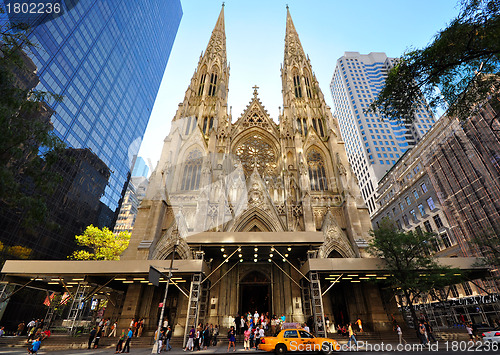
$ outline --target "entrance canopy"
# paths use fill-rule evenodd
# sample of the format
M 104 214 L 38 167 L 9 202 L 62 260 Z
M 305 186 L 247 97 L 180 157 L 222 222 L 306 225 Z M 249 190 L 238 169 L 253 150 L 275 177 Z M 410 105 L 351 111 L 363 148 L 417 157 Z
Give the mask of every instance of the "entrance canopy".
M 353 282 L 358 282 L 372 278 L 383 279 L 389 276 L 388 271 L 384 269 L 384 260 L 377 258 L 313 258 L 307 260 L 301 268 L 301 272 L 306 276 L 310 271 L 330 276 L 324 278 L 332 282 L 338 278 L 339 281 L 343 280 Z M 440 265 L 456 268 L 469 272 L 469 279 L 475 279 L 484 277 L 488 270 L 483 266 L 478 266 L 478 259 L 473 257 L 465 257 L 447 258 L 443 257 L 438 259 Z M 425 270 L 419 270 L 415 273 L 421 272 L 425 274 Z
M 7 260 L 2 269 L 3 281 L 13 284 L 25 285 L 32 287 L 57 291 L 70 291 L 80 283 L 85 282 L 108 287 L 115 290 L 126 290 L 128 284 L 139 283 L 148 284 L 149 267 L 153 266 L 161 271 L 167 271 L 170 265 L 171 260 L 133 260 L 111 261 L 67 261 Z M 191 281 L 191 275 L 195 273 L 208 274 L 209 269 L 207 264 L 202 260 L 174 260 L 173 267 L 173 282 L 181 285 L 185 284 L 189 285 Z M 161 283 L 167 280 L 160 280 Z

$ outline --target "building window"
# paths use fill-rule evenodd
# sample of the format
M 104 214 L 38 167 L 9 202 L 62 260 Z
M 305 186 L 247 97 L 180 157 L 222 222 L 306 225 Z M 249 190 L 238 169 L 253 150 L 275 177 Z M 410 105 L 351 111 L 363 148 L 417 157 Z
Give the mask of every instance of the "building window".
M 184 169 L 184 173 L 181 188 L 183 190 L 198 190 L 199 188 L 200 179 L 202 162 L 203 159 L 200 150 L 195 150 L 190 152 L 185 163 Z
M 217 74 L 213 73 L 211 75 L 209 88 L 208 95 L 211 96 L 215 96 L 216 92 L 217 84 Z
M 430 197 L 426 200 L 430 210 L 431 210 L 431 211 L 435 209 L 436 207 L 433 201 L 432 197 Z
M 434 217 L 433 215 L 433 218 L 437 228 L 439 229 L 439 228 L 443 227 L 443 224 L 441 219 L 439 215 L 435 215 Z
M 311 149 L 307 155 L 307 159 L 309 170 L 309 176 L 310 180 L 311 190 L 316 191 L 323 191 L 327 190 L 327 183 L 325 167 L 323 159 L 320 153 L 315 150 L 316 149 Z
M 471 288 L 468 282 L 464 282 L 463 284 L 462 282 L 462 286 L 465 294 L 467 296 L 473 295 L 471 294 L 473 293 Z
M 407 216 L 405 213 L 402 217 L 405 224 L 408 225 L 409 225 L 409 221 Z
M 408 206 L 411 205 L 411 200 L 409 196 L 406 196 L 405 199 Z
M 419 195 L 416 189 L 415 191 L 414 189 L 413 193 L 416 200 L 419 198 Z
M 400 208 L 403 213 L 404 209 L 405 208 L 403 203 L 400 203 Z
M 431 233 L 433 232 L 431 225 L 429 221 L 424 221 L 424 226 L 426 230 L 426 232 Z
M 415 232 L 418 234 L 416 235 L 423 235 L 423 234 L 422 230 L 420 226 L 418 226 L 415 228 Z
M 311 90 L 309 78 L 306 75 L 305 77 L 305 81 L 307 97 L 310 98 L 312 98 L 312 92 Z
M 440 235 L 446 248 L 451 247 L 452 245 L 451 241 L 447 233 L 445 232 Z
M 324 131 L 323 126 L 322 119 L 318 119 L 314 118 L 312 120 L 313 126 L 317 133 L 322 137 L 324 137 Z
M 421 186 L 421 189 L 423 193 L 426 193 L 428 190 L 425 183 L 423 183 L 419 186 Z
M 410 213 L 412 217 L 414 222 L 418 222 L 418 220 L 414 209 L 410 210 Z
M 420 204 L 419 203 L 418 208 L 422 217 L 425 215 L 425 210 L 422 204 Z
M 198 92 L 198 96 L 202 96 L 203 94 L 204 88 L 206 77 L 206 73 L 205 73 L 201 75 L 200 83 Z
M 401 231 L 402 227 L 401 222 L 398 218 L 398 220 L 396 220 L 396 224 L 399 230 L 400 229 Z
M 302 96 L 300 82 L 300 78 L 298 74 L 295 74 L 293 77 L 294 87 L 295 97 L 297 98 L 301 98 Z

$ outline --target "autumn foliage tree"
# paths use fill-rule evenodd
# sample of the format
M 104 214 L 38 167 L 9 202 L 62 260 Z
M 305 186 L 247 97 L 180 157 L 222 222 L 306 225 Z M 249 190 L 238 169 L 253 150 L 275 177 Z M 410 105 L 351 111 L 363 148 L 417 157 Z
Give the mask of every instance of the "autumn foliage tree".
M 128 246 L 131 237 L 130 233 L 125 231 L 121 232 L 116 235 L 106 227 L 102 229 L 89 225 L 83 234 L 75 236 L 78 245 L 85 247 L 85 249 L 76 251 L 68 258 L 75 260 L 119 260 L 122 253 Z

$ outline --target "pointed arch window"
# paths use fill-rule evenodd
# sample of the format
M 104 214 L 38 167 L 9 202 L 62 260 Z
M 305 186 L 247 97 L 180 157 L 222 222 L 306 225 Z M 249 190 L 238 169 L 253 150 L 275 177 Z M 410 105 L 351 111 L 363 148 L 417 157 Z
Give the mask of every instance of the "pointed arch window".
M 296 99 L 297 98 L 301 98 L 302 96 L 301 88 L 300 83 L 300 78 L 297 72 L 293 77 L 294 87 L 294 91 Z
M 205 84 L 206 76 L 208 74 L 204 73 L 201 75 L 199 88 L 198 92 L 198 96 L 202 96 L 203 94 Z
M 313 118 L 312 120 L 313 126 L 317 133 L 322 137 L 324 137 L 324 129 L 323 120 L 319 118 Z
M 186 124 L 185 135 L 187 135 L 193 131 L 197 123 L 197 117 L 195 116 L 190 116 L 186 118 Z
M 310 81 L 308 76 L 305 76 L 305 80 L 306 92 L 308 98 L 312 98 L 312 89 L 311 91 Z
M 215 96 L 216 92 L 217 84 L 217 74 L 213 73 L 212 72 L 210 79 L 209 89 L 208 94 L 210 96 Z
M 210 131 L 213 127 L 213 122 L 214 118 L 212 117 L 205 117 L 203 123 L 203 133 L 206 135 L 208 135 Z
M 297 128 L 300 134 L 307 135 L 307 119 L 305 118 L 298 118 L 297 121 Z
M 324 191 L 328 190 L 327 184 L 326 171 L 323 157 L 317 150 L 313 148 L 308 152 L 307 157 L 307 161 L 309 170 L 309 174 L 311 189 L 313 191 Z
M 200 182 L 202 161 L 203 160 L 201 152 L 199 150 L 195 150 L 190 152 L 184 165 L 184 172 L 181 186 L 181 190 L 198 190 Z

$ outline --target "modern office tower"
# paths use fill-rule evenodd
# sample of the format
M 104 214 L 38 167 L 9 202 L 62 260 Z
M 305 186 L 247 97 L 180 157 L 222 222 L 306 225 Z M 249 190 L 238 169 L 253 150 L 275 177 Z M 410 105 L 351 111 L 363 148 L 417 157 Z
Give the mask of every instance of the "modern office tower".
M 62 95 L 64 101 L 50 103 L 54 113 L 52 120 L 56 134 L 71 148 L 89 148 L 112 172 L 100 201 L 104 206 L 98 225 L 112 227 L 132 166 L 133 158 L 138 152 L 175 38 L 182 14 L 180 0 L 109 0 L 105 1 L 85 0 L 67 0 L 60 2 L 64 10 L 62 16 L 46 15 L 21 19 L 29 22 L 33 26 L 28 38 L 37 45 L 31 49 L 30 56 L 38 69 L 39 89 Z M 4 8 L 13 1 L 3 1 Z M 20 20 L 12 16 L 9 20 Z M 7 20 L 5 13 L 1 19 Z M 89 220 L 89 224 L 98 222 Z
M 371 216 L 376 209 L 375 199 L 378 182 L 407 149 L 415 145 L 432 126 L 435 121 L 433 114 L 427 107 L 421 107 L 415 117 L 415 121 L 411 124 L 400 124 L 394 120 L 372 113 L 365 113 L 365 111 L 383 87 L 389 70 L 393 67 L 395 60 L 387 57 L 385 53 L 373 52 L 367 55 L 363 55 L 357 52 L 345 52 L 344 56 L 338 59 L 334 74 L 330 85 L 334 106 L 334 112 L 339 122 L 341 134 L 344 140 L 349 161 L 359 182 L 363 198 L 367 205 Z
M 141 176 L 147 178 L 149 172 L 149 168 L 146 163 L 144 159 L 142 157 L 138 157 L 135 161 L 134 166 L 132 172 L 132 177 L 137 177 Z

